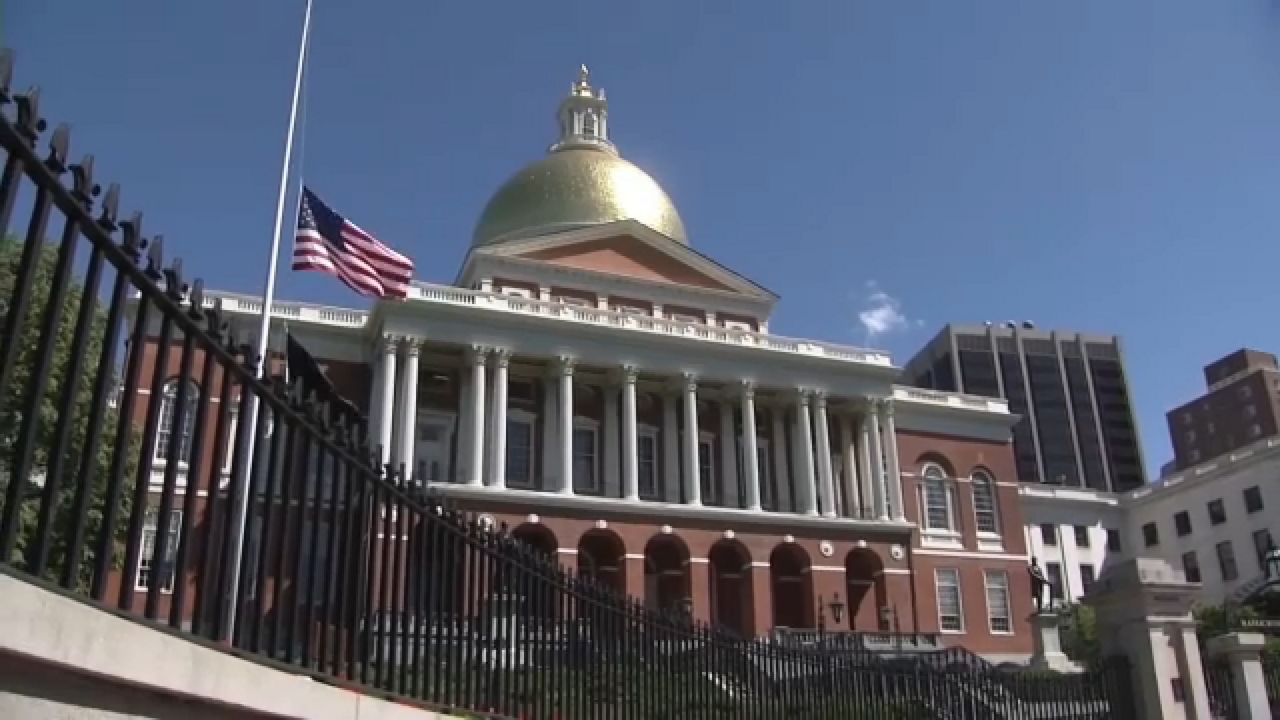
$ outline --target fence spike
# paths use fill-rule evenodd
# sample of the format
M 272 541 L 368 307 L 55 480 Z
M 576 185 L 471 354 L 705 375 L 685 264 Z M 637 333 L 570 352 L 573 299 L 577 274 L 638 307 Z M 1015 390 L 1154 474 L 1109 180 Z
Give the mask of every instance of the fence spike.
M 122 231 L 121 248 L 136 264 L 140 258 L 142 249 L 147 246 L 147 242 L 142 235 L 142 212 L 135 212 L 130 218 L 121 224 Z
M 147 264 L 144 271 L 152 280 L 159 281 L 163 276 L 162 272 L 163 262 L 163 236 L 157 234 L 149 243 L 147 250 Z
M 116 183 L 111 183 L 108 187 L 101 203 L 100 213 L 97 222 L 100 227 L 109 234 L 114 233 L 117 228 L 117 220 L 120 186 Z
M 199 321 L 204 317 L 203 309 L 204 295 L 204 284 L 202 279 L 197 278 L 192 283 L 188 297 L 189 303 L 188 315 L 194 320 Z
M 55 174 L 63 174 L 67 169 L 67 161 L 70 139 L 70 127 L 65 124 L 59 124 L 49 138 L 49 152 L 45 162 L 46 167 Z
M 47 127 L 44 119 L 39 117 L 39 103 L 40 89 L 34 86 L 16 97 L 17 116 L 16 129 L 30 145 L 34 145 L 37 138 Z
M 0 105 L 6 105 L 12 101 L 11 86 L 15 56 L 14 51 L 9 48 L 2 48 L 0 51 Z
M 85 154 L 79 163 L 73 163 L 70 167 L 73 182 L 72 193 L 86 209 L 90 209 L 92 205 L 92 199 L 100 194 L 100 187 L 93 182 L 94 156 L 90 154 Z
M 213 307 L 203 310 L 206 330 L 211 336 L 213 343 L 217 345 L 221 345 L 223 341 L 224 321 L 221 297 L 214 300 Z
M 182 262 L 180 258 L 175 258 L 167 269 L 163 271 L 165 282 L 165 291 L 168 296 L 176 301 L 180 302 L 185 294 L 187 287 L 184 282 L 182 275 Z

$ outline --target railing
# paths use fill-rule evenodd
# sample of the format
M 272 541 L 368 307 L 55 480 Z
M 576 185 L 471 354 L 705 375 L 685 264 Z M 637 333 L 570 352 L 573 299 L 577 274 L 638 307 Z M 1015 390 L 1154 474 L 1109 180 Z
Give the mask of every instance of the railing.
M 0 570 L 182 637 L 209 640 L 250 660 L 430 706 L 521 718 L 744 718 L 895 717 L 1010 718 L 1078 715 L 1130 717 L 1126 693 L 1103 673 L 1073 678 L 1033 678 L 971 666 L 940 669 L 935 661 L 886 661 L 872 652 L 838 652 L 745 639 L 674 612 L 652 611 L 594 578 L 575 574 L 504 532 L 441 501 L 378 465 L 360 422 L 333 421 L 324 401 L 276 378 L 257 379 L 257 358 L 229 332 L 220 307 L 207 307 L 200 280 L 187 285 L 179 262 L 164 263 L 160 238 L 144 238 L 139 215 L 118 221 L 118 187 L 99 194 L 91 158 L 68 164 L 69 130 L 60 126 L 43 142 L 36 93 L 10 94 L 8 54 L 0 57 L 0 143 L 6 154 L 0 185 L 0 228 L 10 229 L 16 197 L 32 198 L 22 234 L 0 242 Z M 262 423 L 242 423 L 257 403 Z M 45 239 L 56 209 L 58 239 Z
M 481 307 L 502 311 L 555 318 L 588 324 L 623 328 L 671 336 L 676 336 L 732 345 L 754 347 L 788 353 L 794 353 L 892 368 L 891 356 L 883 352 L 810 340 L 796 339 L 747 330 L 732 329 L 603 309 L 591 308 L 496 293 L 416 282 L 410 295 L 411 300 Z

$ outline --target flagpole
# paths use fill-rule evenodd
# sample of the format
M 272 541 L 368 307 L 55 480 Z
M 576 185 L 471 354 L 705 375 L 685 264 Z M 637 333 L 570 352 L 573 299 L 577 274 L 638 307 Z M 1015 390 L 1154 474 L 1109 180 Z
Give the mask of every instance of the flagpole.
M 291 163 L 306 59 L 308 49 L 312 11 L 312 0 L 306 0 L 302 32 L 296 67 L 294 85 L 277 200 L 275 223 L 260 316 L 256 353 L 258 379 L 266 374 L 268 360 L 267 355 L 270 325 L 279 255 L 283 232 Z M 235 611 L 238 597 L 246 527 L 249 490 L 249 469 L 252 465 L 259 415 L 259 398 L 251 394 L 247 420 L 249 430 L 246 451 L 242 456 L 241 466 L 235 469 L 241 482 L 232 484 L 240 487 L 240 493 L 235 499 L 233 531 L 235 540 L 230 549 L 229 577 L 230 587 L 224 599 L 224 617 L 225 639 L 230 642 L 234 640 L 236 620 Z

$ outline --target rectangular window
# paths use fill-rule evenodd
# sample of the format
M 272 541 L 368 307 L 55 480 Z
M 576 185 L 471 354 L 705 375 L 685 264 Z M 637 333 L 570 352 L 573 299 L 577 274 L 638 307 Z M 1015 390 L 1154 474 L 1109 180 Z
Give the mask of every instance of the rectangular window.
M 1175 527 L 1176 532 L 1179 537 L 1186 536 L 1192 532 L 1192 527 L 1189 513 L 1185 511 L 1180 511 L 1174 515 Z
M 1079 525 L 1073 527 L 1075 544 L 1077 548 L 1090 548 L 1089 528 L 1085 526 L 1077 526 Z
M 1145 547 L 1151 547 L 1158 545 L 1159 539 L 1158 526 L 1153 522 L 1148 522 L 1142 526 L 1142 531 Z
M 1262 497 L 1259 486 L 1252 486 L 1243 490 L 1244 502 L 1247 513 L 1251 514 L 1262 510 L 1264 506 Z
M 1256 416 L 1257 412 L 1256 408 L 1253 404 L 1249 404 L 1244 407 L 1244 414 L 1246 418 L 1252 418 Z
M 638 484 L 638 491 L 643 498 L 654 498 L 658 497 L 657 478 L 657 433 L 655 429 L 649 428 L 641 428 L 637 436 Z
M 1266 565 L 1266 555 L 1271 547 L 1272 543 L 1272 539 L 1269 530 L 1264 528 L 1253 532 L 1252 537 L 1259 569 L 1265 574 L 1267 570 Z
M 1249 426 L 1247 432 L 1249 439 L 1254 439 L 1260 437 L 1262 433 L 1262 430 L 1259 424 L 1254 423 Z
M 705 323 L 705 317 L 700 317 L 692 314 L 681 312 L 671 312 L 668 317 L 672 320 L 679 322 L 690 323 Z
M 506 484 L 512 487 L 529 488 L 533 486 L 533 477 L 534 425 L 532 419 L 509 416 L 507 420 L 506 459 Z
M 963 632 L 964 628 L 962 603 L 958 570 L 940 568 L 935 570 L 935 583 L 938 602 L 939 620 L 939 628 L 945 632 Z
M 1221 498 L 1210 501 L 1207 505 L 1208 515 L 1212 525 L 1218 525 L 1226 522 L 1226 516 L 1224 504 Z
M 724 320 L 724 328 L 731 330 L 744 331 L 749 332 L 755 330 L 750 323 L 738 320 Z
M 703 502 L 718 502 L 719 494 L 716 490 L 714 454 L 713 439 L 705 438 L 698 443 L 698 461 L 701 495 Z
M 595 427 L 579 426 L 574 429 L 572 444 L 573 448 L 573 477 L 575 489 L 587 492 L 599 493 L 600 489 L 597 473 L 597 433 Z
M 1043 546 L 1057 546 L 1057 530 L 1055 525 L 1051 524 L 1042 524 L 1039 526 Z
M 1012 632 L 1010 599 L 1009 592 L 1009 578 L 1007 573 L 1003 571 L 987 570 L 984 574 L 984 578 L 989 626 L 990 633 L 1008 634 Z
M 170 510 L 167 534 L 167 538 L 162 547 L 157 547 L 157 539 L 159 520 L 159 510 L 153 508 L 146 511 L 142 536 L 142 545 L 136 575 L 135 586 L 137 590 L 148 590 L 154 577 L 159 579 L 161 593 L 172 593 L 174 588 L 175 574 L 174 562 L 175 562 L 182 516 L 181 510 Z
M 1252 395 L 1252 390 L 1250 386 L 1245 385 L 1239 388 L 1238 394 L 1241 399 L 1249 399 Z
M 1095 570 L 1093 564 L 1082 564 L 1079 566 L 1081 581 L 1081 593 L 1087 594 L 1094 583 L 1096 576 Z
M 1216 544 L 1216 550 L 1222 578 L 1223 582 L 1231 582 L 1237 579 L 1238 575 L 1238 570 L 1231 541 L 1223 541 Z
M 1188 430 L 1185 434 L 1186 441 L 1189 443 L 1194 443 L 1196 440 L 1196 433 L 1194 429 L 1192 430 Z
M 1196 583 L 1201 582 L 1201 573 L 1196 552 L 1190 551 L 1182 554 L 1182 564 L 1186 581 Z
M 1122 545 L 1119 531 L 1114 528 L 1106 528 L 1107 540 L 1107 552 L 1118 553 L 1122 552 Z
M 1053 600 L 1061 601 L 1063 597 L 1063 577 L 1062 568 L 1060 564 L 1056 562 L 1048 562 L 1045 566 L 1046 576 L 1051 585 L 1051 596 Z

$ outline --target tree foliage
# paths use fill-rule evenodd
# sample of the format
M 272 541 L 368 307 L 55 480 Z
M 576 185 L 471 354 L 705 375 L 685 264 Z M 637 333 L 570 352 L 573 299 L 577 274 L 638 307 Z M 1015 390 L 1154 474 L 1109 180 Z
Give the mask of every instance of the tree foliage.
M 56 443 L 57 420 L 68 408 L 63 407 L 78 314 L 85 297 L 83 286 L 73 281 L 59 302 L 62 312 L 50 338 L 41 337 L 58 253 L 57 243 L 45 244 L 33 270 L 32 292 L 17 339 L 18 353 L 12 381 L 0 390 L 0 499 L 11 481 L 24 483 L 18 541 L 14 556 L 3 560 L 22 565 L 36 535 L 41 502 Z M 94 481 L 88 496 L 83 564 L 75 582 L 81 589 L 87 584 L 103 519 L 105 489 L 117 442 L 118 412 L 108 405 L 100 417 L 91 417 L 92 395 L 96 378 L 102 373 L 114 374 L 115 368 L 100 366 L 107 315 L 99 298 L 88 298 L 96 304 L 80 359 L 79 382 L 69 407 L 70 434 L 63 451 L 63 472 L 59 480 L 56 510 L 50 539 L 48 576 L 52 579 L 60 576 L 67 557 L 72 521 L 71 508 L 83 467 L 93 469 Z M 11 478 L 22 420 L 22 409 L 28 401 L 42 342 L 53 342 L 45 388 L 35 404 L 38 422 L 34 436 L 32 472 L 25 478 Z M 7 322 L 24 244 L 11 236 L 0 238 L 0 326 Z M 116 504 L 120 518 L 128 518 L 137 454 L 137 436 L 131 432 L 126 444 L 125 475 Z M 90 425 L 98 425 L 101 439 L 90 458 L 84 457 Z M 118 522 L 112 566 L 117 568 L 122 557 L 123 522 Z

